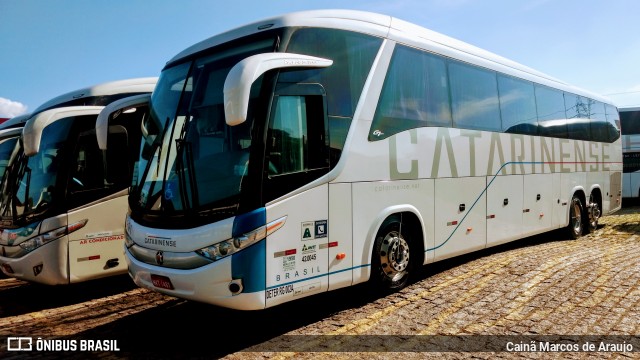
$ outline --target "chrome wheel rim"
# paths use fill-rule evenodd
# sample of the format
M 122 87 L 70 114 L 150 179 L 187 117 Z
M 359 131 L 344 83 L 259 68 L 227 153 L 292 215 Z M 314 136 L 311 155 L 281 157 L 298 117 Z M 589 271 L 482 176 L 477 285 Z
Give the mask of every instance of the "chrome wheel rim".
M 382 241 L 380 249 L 380 260 L 382 269 L 386 276 L 392 281 L 398 281 L 405 275 L 409 264 L 410 255 L 409 246 L 406 240 L 402 238 L 396 230 L 388 233 Z
M 579 202 L 575 199 L 572 204 L 573 208 L 572 220 L 573 224 L 573 229 L 574 233 L 578 234 L 580 231 L 582 226 L 581 221 L 581 208 Z
M 590 222 L 592 227 L 596 228 L 600 215 L 601 217 L 601 212 L 597 203 L 592 204 L 592 207 L 589 212 Z

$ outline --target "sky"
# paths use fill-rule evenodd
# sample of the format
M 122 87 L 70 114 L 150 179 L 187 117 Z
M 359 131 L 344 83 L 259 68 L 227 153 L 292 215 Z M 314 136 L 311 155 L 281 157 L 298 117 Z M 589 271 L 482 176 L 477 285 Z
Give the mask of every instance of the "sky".
M 352 9 L 369 11 L 397 17 L 469 43 L 533 68 L 571 84 L 608 97 L 619 107 L 640 106 L 640 31 L 637 25 L 637 17 L 640 12 L 640 0 L 351 0 L 242 0 L 230 1 L 208 0 L 0 0 L 0 118 L 16 116 L 33 110 L 49 99 L 70 91 L 110 81 L 139 77 L 159 76 L 164 64 L 176 54 L 195 43 L 227 30 L 269 17 L 296 11 L 315 9 Z

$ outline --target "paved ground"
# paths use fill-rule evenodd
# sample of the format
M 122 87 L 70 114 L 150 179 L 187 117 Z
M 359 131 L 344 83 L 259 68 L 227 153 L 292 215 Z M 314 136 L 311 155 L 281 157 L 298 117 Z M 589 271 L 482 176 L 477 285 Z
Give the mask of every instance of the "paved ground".
M 259 312 L 237 312 L 168 297 L 135 287 L 127 277 L 113 278 L 66 288 L 45 288 L 10 279 L 0 279 L 0 339 L 10 336 L 26 336 L 75 341 L 86 339 L 116 339 L 121 352 L 90 353 L 93 357 L 112 358 L 148 356 L 154 358 L 196 356 L 235 359 L 292 358 L 418 358 L 433 357 L 458 358 L 640 358 L 640 262 L 640 207 L 633 206 L 601 219 L 601 226 L 595 233 L 576 240 L 568 240 L 559 232 L 534 237 L 426 267 L 412 284 L 400 292 L 385 296 L 376 294 L 361 286 L 320 295 Z M 539 352 L 540 347 L 562 347 L 566 343 L 583 345 L 588 341 L 599 346 L 619 345 L 618 351 L 560 352 Z M 87 357 L 88 353 L 37 352 L 28 354 L 30 358 Z M 5 344 L 0 343 L 0 357 L 21 358 L 28 353 L 7 353 Z M 536 345 L 536 351 L 504 352 L 507 342 L 520 349 Z M 469 351 L 455 352 L 463 346 Z M 630 345 L 637 352 L 627 352 Z M 436 349 L 447 352 L 425 352 Z

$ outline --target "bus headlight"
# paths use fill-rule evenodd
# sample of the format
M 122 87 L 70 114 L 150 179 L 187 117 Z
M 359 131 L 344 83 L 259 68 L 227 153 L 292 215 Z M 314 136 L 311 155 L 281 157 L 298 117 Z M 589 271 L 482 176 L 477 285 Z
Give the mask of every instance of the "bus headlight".
M 237 252 L 251 245 L 264 239 L 282 227 L 285 222 L 287 217 L 285 216 L 278 219 L 242 235 L 242 236 L 226 240 L 195 251 L 198 254 L 210 260 L 215 261 Z
M 22 256 L 42 246 L 47 243 L 54 241 L 85 226 L 88 221 L 87 218 L 76 223 L 67 226 L 61 227 L 40 235 L 34 237 L 19 244 L 19 245 L 23 250 L 19 256 Z
M 32 238 L 19 244 L 19 246 L 28 252 L 30 252 L 43 245 L 47 243 L 58 239 L 66 234 L 66 227 L 62 227 L 57 229 L 56 229 L 41 235 Z
M 127 218 L 124 234 L 125 236 L 125 244 L 126 248 L 129 248 L 136 244 L 135 243 L 131 237 L 129 231 L 130 226 L 129 225 L 129 219 Z

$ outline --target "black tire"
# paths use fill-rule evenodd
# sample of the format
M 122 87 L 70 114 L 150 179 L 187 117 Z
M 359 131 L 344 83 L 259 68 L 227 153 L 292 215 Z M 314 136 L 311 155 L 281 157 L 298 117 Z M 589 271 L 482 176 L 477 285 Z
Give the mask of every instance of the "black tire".
M 585 217 L 587 226 L 585 228 L 586 233 L 591 233 L 597 230 L 599 218 L 601 217 L 601 212 L 599 204 L 597 200 L 591 203 L 590 207 L 586 211 L 586 215 Z
M 583 218 L 584 208 L 581 201 L 578 197 L 574 195 L 572 199 L 570 204 L 569 215 L 569 223 L 567 227 L 567 231 L 571 239 L 577 239 L 583 234 L 584 226 Z
M 394 216 L 386 219 L 381 226 L 376 236 L 372 261 L 372 270 L 371 281 L 376 290 L 382 290 L 388 292 L 396 291 L 406 286 L 415 266 L 415 261 L 420 257 L 412 253 L 417 248 L 412 243 L 413 240 L 410 235 L 410 230 L 406 224 L 402 224 L 399 217 Z

